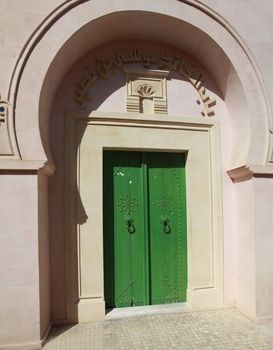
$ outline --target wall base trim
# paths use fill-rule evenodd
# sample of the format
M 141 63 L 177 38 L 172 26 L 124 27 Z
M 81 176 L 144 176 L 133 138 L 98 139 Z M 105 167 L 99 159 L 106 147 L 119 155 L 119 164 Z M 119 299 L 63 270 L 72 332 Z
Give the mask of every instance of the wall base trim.
M 50 322 L 41 340 L 36 342 L 18 343 L 19 344 L 15 343 L 11 344 L 0 345 L 0 350 L 37 350 L 42 348 L 45 343 L 48 336 L 50 332 L 52 325 Z
M 0 345 L 0 350 L 40 350 L 42 347 L 41 341 L 37 342 L 32 342 L 17 344 L 12 344 Z
M 40 342 L 41 343 L 41 347 L 44 345 L 50 332 L 52 327 L 52 323 L 50 322 Z
M 105 318 L 105 304 L 104 300 L 100 299 L 81 299 L 78 304 L 78 321 L 79 323 L 83 322 L 87 322 L 104 320 Z

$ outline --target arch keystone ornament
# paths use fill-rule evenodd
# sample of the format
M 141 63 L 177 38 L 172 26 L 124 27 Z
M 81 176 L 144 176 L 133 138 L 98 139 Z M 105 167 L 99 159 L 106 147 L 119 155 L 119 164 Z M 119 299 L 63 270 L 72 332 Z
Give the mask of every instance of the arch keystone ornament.
M 126 88 L 127 93 L 126 104 L 127 112 L 158 114 L 167 115 L 167 90 L 166 81 L 169 71 L 160 70 L 156 70 L 133 68 L 125 68 L 127 89 Z

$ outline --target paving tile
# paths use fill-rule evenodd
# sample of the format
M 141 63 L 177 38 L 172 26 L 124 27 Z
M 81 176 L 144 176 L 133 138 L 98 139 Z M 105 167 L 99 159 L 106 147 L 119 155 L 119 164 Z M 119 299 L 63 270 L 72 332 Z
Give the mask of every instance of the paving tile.
M 243 315 L 237 310 L 233 308 L 201 312 L 175 313 L 138 317 L 132 318 L 107 320 L 100 322 L 91 322 L 72 326 L 54 327 L 49 336 L 43 350 L 129 350 L 158 350 L 162 349 L 203 350 L 207 349 L 214 350 L 249 350 L 253 349 L 264 350 L 273 350 L 273 323 L 260 324 L 256 324 Z

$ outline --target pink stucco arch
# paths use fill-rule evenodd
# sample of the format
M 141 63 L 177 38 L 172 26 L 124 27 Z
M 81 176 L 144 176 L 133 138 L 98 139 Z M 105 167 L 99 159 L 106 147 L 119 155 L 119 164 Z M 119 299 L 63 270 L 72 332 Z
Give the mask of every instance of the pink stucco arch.
M 265 90 L 254 62 L 238 35 L 217 15 L 198 1 L 176 1 L 166 3 L 164 0 L 150 1 L 141 0 L 135 1 L 115 0 L 109 1 L 89 0 L 91 1 L 67 1 L 56 9 L 52 13 L 31 37 L 16 66 L 10 88 L 10 101 L 15 108 L 14 117 L 16 138 L 21 159 L 30 160 L 52 161 L 48 131 L 52 103 L 58 87 L 69 68 L 81 57 L 89 51 L 102 44 L 116 40 L 133 38 L 151 40 L 169 44 L 185 51 L 199 60 L 211 75 L 222 94 L 230 114 L 233 138 L 233 151 L 229 166 L 234 167 L 247 164 L 265 164 L 269 156 L 271 119 Z M 235 151 L 240 144 L 240 152 Z

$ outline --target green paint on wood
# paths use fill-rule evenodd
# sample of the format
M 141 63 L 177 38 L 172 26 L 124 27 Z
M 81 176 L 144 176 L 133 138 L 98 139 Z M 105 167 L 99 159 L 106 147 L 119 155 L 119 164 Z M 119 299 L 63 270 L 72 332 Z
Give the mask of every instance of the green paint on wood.
M 150 304 L 159 304 L 184 301 L 186 297 L 187 273 L 186 227 L 186 215 L 184 158 L 180 154 L 158 153 L 148 153 L 148 161 L 149 207 L 150 227 L 149 226 L 150 239 Z
M 107 308 L 177 302 L 186 300 L 187 274 L 186 209 L 185 184 L 185 159 L 184 154 L 104 151 L 104 261 L 105 299 Z

